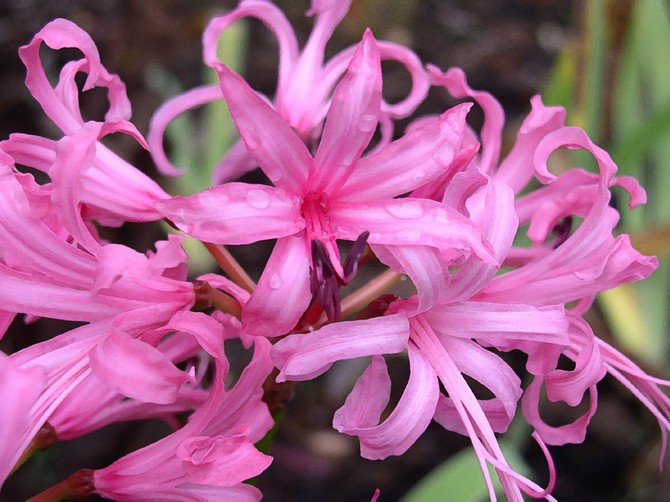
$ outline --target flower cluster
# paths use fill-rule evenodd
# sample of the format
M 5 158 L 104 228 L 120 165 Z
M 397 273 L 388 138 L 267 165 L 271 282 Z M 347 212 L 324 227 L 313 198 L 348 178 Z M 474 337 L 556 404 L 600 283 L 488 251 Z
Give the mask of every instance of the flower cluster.
M 629 192 L 631 208 L 645 202 L 645 193 L 633 178 L 617 177 L 615 163 L 579 128 L 566 126 L 564 109 L 546 106 L 536 97 L 509 153 L 501 159 L 502 109 L 491 95 L 470 88 L 461 70 L 425 67 L 408 48 L 377 40 L 368 29 L 359 43 L 324 62 L 324 46 L 349 6 L 347 1 L 314 1 L 308 14 L 316 17 L 313 31 L 302 51 L 282 11 L 265 0 L 243 0 L 237 9 L 211 21 L 203 36 L 204 61 L 216 70 L 220 84 L 194 89 L 168 102 L 155 115 L 147 142 L 130 121 L 130 106 L 122 81 L 105 70 L 92 39 L 73 23 L 60 19 L 50 23 L 19 51 L 27 70 L 26 86 L 62 134 L 57 140 L 17 133 L 0 143 L 0 324 L 4 334 L 17 313 L 81 322 L 79 327 L 10 355 L 0 354 L 0 406 L 7 411 L 0 432 L 0 484 L 33 448 L 81 436 L 112 422 L 158 417 L 172 424 L 175 432 L 98 470 L 81 470 L 68 483 L 70 496 L 96 494 L 115 500 L 258 500 L 260 491 L 244 482 L 266 470 L 272 459 L 254 446 L 275 424 L 267 390 L 278 382 L 308 380 L 324 373 L 338 360 L 366 357 L 369 364 L 332 420 L 335 430 L 359 438 L 361 456 L 372 460 L 405 453 L 434 419 L 447 429 L 470 437 L 492 500 L 496 497 L 488 466 L 493 467 L 509 500 L 523 500 L 523 494 L 550 499 L 555 474 L 547 446 L 581 442 L 598 404 L 597 385 L 608 372 L 632 391 L 657 418 L 664 438 L 670 428 L 670 401 L 661 389 L 670 383 L 651 377 L 596 335 L 582 317 L 598 292 L 649 276 L 658 262 L 635 251 L 626 235 L 614 234 L 619 213 L 609 204 L 613 185 Z M 179 175 L 163 151 L 163 134 L 170 121 L 186 110 L 217 100 L 226 101 L 241 139 L 216 166 L 211 189 L 189 196 L 171 196 L 99 141 L 110 133 L 128 134 L 151 152 L 160 172 Z M 216 57 L 220 33 L 241 17 L 259 18 L 276 35 L 280 49 L 280 72 L 275 96 L 263 97 Z M 100 227 L 163 220 L 208 246 L 225 272 L 190 279 L 181 235 L 173 234 L 145 254 L 100 238 Z M 550 479 L 545 488 L 518 473 L 507 461 L 496 439 L 519 412 L 535 430 L 533 435 L 549 463 Z M 269 239 L 277 241 L 256 285 L 223 247 Z M 382 98 L 381 60 L 397 60 L 409 70 L 413 85 L 406 99 L 391 105 Z M 76 76 L 86 75 L 84 90 L 102 86 L 108 91 L 109 109 L 102 122 L 82 119 Z M 439 115 L 416 118 L 401 132 L 397 120 L 410 118 L 432 86 L 463 102 Z M 388 414 L 391 385 L 384 355 L 406 353 L 411 372 L 400 401 Z M 586 150 L 597 160 L 598 173 L 572 167 L 559 173 L 549 170 L 548 157 L 563 148 Z M 570 423 L 552 427 L 540 415 L 542 392 L 548 400 L 574 407 L 588 399 L 587 413 Z M 39 58 L 42 44 L 54 49 L 77 48 L 84 58 L 66 63 L 53 87 Z M 254 355 L 232 389 L 225 385 L 229 365 L 223 345 L 238 338 Z M 371 260 L 379 260 L 388 270 L 342 299 L 339 292 Z M 526 355 L 525 385 L 502 353 L 514 350 Z M 410 279 L 416 294 L 403 299 L 388 292 L 402 275 Z M 465 122 L 474 101 L 486 117 L 480 134 Z M 259 167 L 272 184 L 237 182 L 243 173 Z M 489 390 L 489 399 L 477 397 L 466 377 Z M 573 361 L 572 369 L 562 369 L 558 359 Z M 24 166 L 45 174 L 38 181 Z M 346 257 L 339 244 L 352 242 Z

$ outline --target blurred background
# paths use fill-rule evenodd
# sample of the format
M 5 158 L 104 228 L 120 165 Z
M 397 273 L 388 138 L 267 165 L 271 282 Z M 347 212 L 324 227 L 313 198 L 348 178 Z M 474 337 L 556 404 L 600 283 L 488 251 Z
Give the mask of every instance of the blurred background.
M 376 37 L 409 45 L 424 62 L 464 68 L 472 88 L 490 91 L 503 105 L 507 118 L 505 144 L 510 147 L 533 94 L 541 93 L 545 103 L 568 106 L 568 123 L 584 127 L 594 140 L 610 152 L 624 174 L 637 176 L 649 192 L 649 205 L 623 217 L 620 230 L 631 234 L 638 250 L 663 257 L 661 269 L 649 280 L 602 294 L 587 318 L 598 336 L 622 348 L 648 372 L 668 379 L 668 254 L 670 247 L 670 91 L 670 5 L 664 0 L 590 0 L 566 2 L 539 0 L 354 0 L 350 12 L 327 47 L 330 55 L 360 40 L 364 28 L 370 25 Z M 23 84 L 25 71 L 16 51 L 50 20 L 61 16 L 76 22 L 95 39 L 105 67 L 125 80 L 133 107 L 133 121 L 144 134 L 154 111 L 166 99 L 214 78 L 202 64 L 200 35 L 211 16 L 234 7 L 236 1 L 150 0 L 135 2 L 120 0 L 1 0 L 0 9 L 0 140 L 17 131 L 59 137 Z M 359 458 L 357 440 L 334 432 L 330 420 L 361 370 L 359 363 L 340 364 L 320 379 L 297 386 L 295 398 L 288 404 L 270 451 L 275 463 L 256 481 L 268 501 L 368 500 L 379 487 L 382 501 L 482 500 L 486 497 L 482 477 L 466 438 L 447 432 L 434 423 L 406 455 L 376 463 Z M 670 501 L 670 476 L 657 470 L 660 434 L 655 420 L 632 395 L 608 377 L 599 385 L 599 406 L 584 444 L 550 448 L 558 470 L 557 499 L 575 501 Z M 33 458 L 3 486 L 0 500 L 20 501 L 64 479 L 78 468 L 99 468 L 169 432 L 163 423 L 118 424 L 78 440 L 59 444 Z M 211 107 L 179 119 L 169 130 L 167 139 L 173 161 L 189 168 L 189 174 L 178 180 L 160 180 L 173 193 L 191 193 L 208 186 L 209 169 L 235 139 L 234 129 L 223 107 Z M 221 55 L 259 90 L 272 96 L 276 85 L 277 47 L 273 36 L 258 22 L 237 23 L 221 43 Z M 545 464 L 537 447 L 528 441 L 529 429 L 515 421 L 504 443 L 513 463 L 543 485 L 547 477 Z M 65 324 L 42 320 L 27 328 L 18 322 L 0 344 L 0 349 L 9 353 L 69 328 Z M 143 251 L 164 235 L 164 228 L 154 225 L 128 225 L 110 232 L 108 237 Z M 309 1 L 277 1 L 304 42 L 311 31 L 312 20 L 304 16 Z M 385 64 L 384 94 L 390 102 L 402 98 L 410 81 L 400 66 Z M 157 176 L 149 155 L 127 139 L 112 138 L 114 149 L 144 171 Z M 267 247 L 235 250 L 240 260 L 257 278 Z M 106 104 L 103 93 L 85 93 L 82 106 L 85 117 L 102 118 Z M 407 363 L 399 357 L 390 361 L 395 397 L 399 397 L 407 377 Z M 418 113 L 437 113 L 454 104 L 443 92 L 432 92 Z M 191 246 L 194 267 L 203 271 L 213 266 L 201 249 Z M 563 409 L 547 409 L 547 421 L 559 424 L 570 418 Z M 46 64 L 58 69 L 69 51 L 44 56 Z M 474 128 L 481 124 L 481 113 L 476 110 L 470 115 Z M 524 362 L 511 356 L 510 362 L 522 370 Z M 628 201 L 615 199 L 623 211 Z

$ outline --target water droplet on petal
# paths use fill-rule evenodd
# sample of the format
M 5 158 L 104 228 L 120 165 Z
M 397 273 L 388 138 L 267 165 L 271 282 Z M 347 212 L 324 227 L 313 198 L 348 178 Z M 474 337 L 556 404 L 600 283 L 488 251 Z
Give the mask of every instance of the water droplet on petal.
M 434 153 L 432 157 L 434 162 L 440 166 L 444 168 L 448 167 L 452 162 L 454 158 L 454 151 L 450 148 L 444 148 Z
M 272 289 L 278 289 L 282 286 L 283 282 L 282 278 L 279 274 L 275 273 L 271 276 L 271 278 L 269 283 L 269 287 Z
M 398 218 L 405 219 L 416 219 L 421 218 L 424 214 L 423 208 L 420 204 L 408 202 L 409 203 L 405 203 L 390 205 L 387 207 L 387 211 L 392 215 Z
M 238 129 L 243 139 L 248 150 L 253 150 L 257 149 L 260 143 L 260 137 L 257 130 L 251 122 L 245 119 L 239 118 L 236 123 Z
M 396 232 L 396 237 L 401 240 L 411 242 L 416 242 L 420 240 L 422 236 L 421 230 L 415 229 L 408 229 L 406 230 L 401 230 Z
M 358 127 L 361 132 L 367 133 L 373 131 L 376 127 L 377 123 L 377 119 L 376 115 L 372 114 L 364 114 L 361 118 Z
M 268 207 L 270 203 L 270 199 L 267 193 L 261 190 L 253 189 L 248 192 L 246 199 L 248 204 L 252 207 L 258 209 L 264 209 Z

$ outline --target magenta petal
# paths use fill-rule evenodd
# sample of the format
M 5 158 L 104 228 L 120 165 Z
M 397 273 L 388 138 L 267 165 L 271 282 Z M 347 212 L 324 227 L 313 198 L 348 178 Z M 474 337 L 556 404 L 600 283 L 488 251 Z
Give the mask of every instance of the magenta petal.
M 222 89 L 232 116 L 248 151 L 268 177 L 276 186 L 295 194 L 301 193 L 313 160 L 305 145 L 279 114 L 252 89 L 248 85 L 243 79 L 223 65 L 216 65 Z
M 563 107 L 548 107 L 543 104 L 540 96 L 534 96 L 531 100 L 532 110 L 526 118 L 517 134 L 517 139 L 512 149 L 502 162 L 495 176 L 496 181 L 503 181 L 517 193 L 531 180 L 534 172 L 533 163 L 533 157 L 535 150 L 540 142 L 547 134 L 564 126 L 566 111 Z
M 365 320 L 340 322 L 328 325 L 311 333 L 291 335 L 281 340 L 272 349 L 272 360 L 280 371 L 277 381 L 292 380 L 307 380 L 325 372 L 335 361 L 379 354 L 397 353 L 404 350 L 409 336 L 409 325 L 406 317 L 402 314 L 398 314 Z
M 335 228 L 336 237 L 354 241 L 363 231 L 370 231 L 368 242 L 380 244 L 403 245 L 425 245 L 435 247 L 448 253 L 455 251 L 460 253 L 471 252 L 487 263 L 497 264 L 489 244 L 478 229 L 466 218 L 451 207 L 430 200 L 406 198 L 361 203 L 332 202 L 330 214 L 331 227 Z
M 340 431 L 359 437 L 361 448 L 361 456 L 371 460 L 383 459 L 392 455 L 400 455 L 408 450 L 425 430 L 434 415 L 439 395 L 439 388 L 437 376 L 425 355 L 412 344 L 408 344 L 408 349 L 410 364 L 410 377 L 406 388 L 398 404 L 389 417 L 382 424 L 375 426 L 366 426 L 362 424 L 357 427 L 352 427 Z
M 343 185 L 374 134 L 379 118 L 379 111 L 381 96 L 381 71 L 378 47 L 369 29 L 365 34 L 354 55 L 347 73 L 335 90 L 327 116 L 322 137 L 307 181 L 308 189 L 318 192 L 334 193 Z
M 311 297 L 309 281 L 310 256 L 304 234 L 284 237 L 278 240 L 256 288 L 243 309 L 243 326 L 245 331 L 253 335 L 273 337 L 287 333 L 294 327 L 309 304 Z
M 262 185 L 253 185 L 242 183 L 227 183 L 190 196 L 180 196 L 155 203 L 157 209 L 186 233 L 198 239 L 219 244 L 245 244 L 294 234 L 304 228 L 305 224 L 300 214 L 300 201 L 282 190 Z
M 504 113 L 501 105 L 492 95 L 487 92 L 473 90 L 468 86 L 465 75 L 462 69 L 453 67 L 443 74 L 437 67 L 430 65 L 428 67 L 432 83 L 436 85 L 443 85 L 454 97 L 459 98 L 471 97 L 475 100 L 484 112 L 485 118 L 481 133 L 482 143 L 481 158 L 479 164 L 483 172 L 490 173 L 498 162 L 502 144 L 502 132 L 504 121 Z
M 586 429 L 597 408 L 597 391 L 595 386 L 589 387 L 589 409 L 581 416 L 572 422 L 561 426 L 550 426 L 541 418 L 539 412 L 540 398 L 540 394 L 543 382 L 542 377 L 536 377 L 526 389 L 524 395 L 522 402 L 522 408 L 524 416 L 529 423 L 534 427 L 544 442 L 551 445 L 562 445 L 572 443 L 580 443 L 584 441 L 586 434 Z
M 31 411 L 44 389 L 46 381 L 45 372 L 39 367 L 24 369 L 19 368 L 12 360 L 0 352 L 0 407 L 2 407 L 2 425 L 0 429 L 0 487 L 2 485 L 25 449 L 30 438 L 26 437 L 33 425 Z
M 141 401 L 163 404 L 168 404 L 173 402 L 177 399 L 179 390 L 188 379 L 185 373 L 176 368 L 172 362 L 156 349 L 117 330 L 112 330 L 111 334 L 97 346 L 90 354 L 90 364 L 92 369 L 99 378 L 123 394 Z
M 333 420 L 333 427 L 340 432 L 346 432 L 355 428 L 375 427 L 379 422 L 382 414 L 389 402 L 391 390 L 391 382 L 385 361 L 382 356 L 372 356 L 371 362 L 363 373 L 358 379 L 353 389 L 348 396 L 344 405 L 336 411 Z
M 440 116 L 427 119 L 402 137 L 377 151 L 361 158 L 346 182 L 338 192 L 338 199 L 350 201 L 364 201 L 386 197 L 395 197 L 411 191 L 418 187 L 428 183 L 436 177 L 444 175 L 446 169 L 452 166 L 462 142 L 466 127 L 465 118 L 472 104 L 462 104 L 448 110 Z
M 258 475 L 270 465 L 272 458 L 259 452 L 247 437 L 249 428 L 242 426 L 225 435 L 212 437 L 202 436 L 191 437 L 182 442 L 177 449 L 176 454 L 181 460 L 188 480 L 193 483 L 214 486 L 232 486 Z
M 177 117 L 187 111 L 207 103 L 223 99 L 223 95 L 219 85 L 211 85 L 196 88 L 175 97 L 162 104 L 152 117 L 147 138 L 150 152 L 158 170 L 164 175 L 177 176 L 184 174 L 184 170 L 173 165 L 166 155 L 163 144 L 164 133 L 170 123 Z

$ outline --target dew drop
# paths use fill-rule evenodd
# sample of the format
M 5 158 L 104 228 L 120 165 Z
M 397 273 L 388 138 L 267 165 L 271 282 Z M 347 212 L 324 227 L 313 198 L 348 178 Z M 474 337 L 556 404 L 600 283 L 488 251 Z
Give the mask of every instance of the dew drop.
M 241 118 L 236 121 L 237 127 L 243 139 L 248 150 L 253 150 L 257 149 L 260 144 L 260 138 L 258 132 L 252 123 L 245 119 Z
M 246 199 L 248 204 L 252 207 L 258 209 L 264 209 L 268 207 L 270 203 L 270 198 L 263 190 L 253 189 L 248 192 Z
M 368 133 L 372 131 L 376 128 L 377 123 L 377 119 L 376 115 L 372 114 L 364 114 L 361 118 L 358 127 L 361 132 Z
M 441 167 L 445 168 L 450 165 L 454 158 L 453 151 L 449 148 L 438 150 L 432 157 L 433 161 Z
M 280 275 L 276 273 L 274 273 L 271 277 L 269 284 L 270 288 L 275 290 L 279 289 L 282 285 L 283 281 Z
M 397 204 L 388 206 L 387 210 L 392 216 L 403 219 L 416 219 L 420 218 L 424 215 L 424 211 L 422 206 L 418 204 L 406 203 L 401 204 Z
M 401 230 L 396 232 L 396 237 L 404 241 L 412 242 L 416 242 L 420 240 L 422 236 L 422 232 L 417 229 L 408 229 L 406 230 Z

